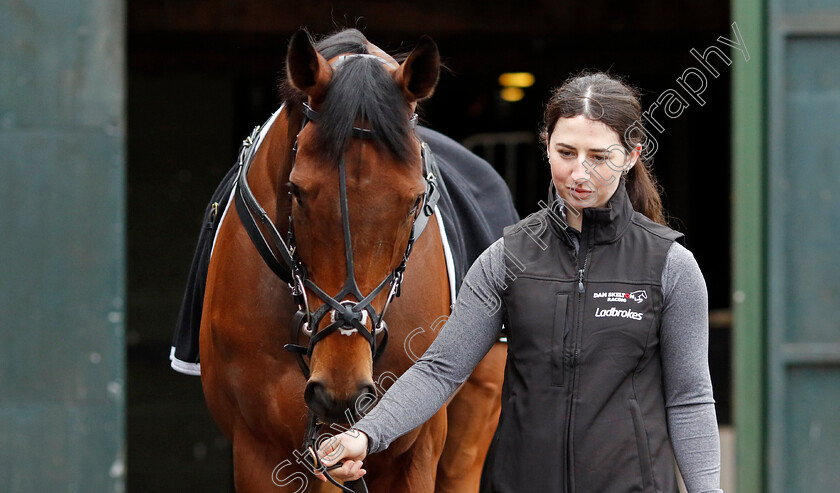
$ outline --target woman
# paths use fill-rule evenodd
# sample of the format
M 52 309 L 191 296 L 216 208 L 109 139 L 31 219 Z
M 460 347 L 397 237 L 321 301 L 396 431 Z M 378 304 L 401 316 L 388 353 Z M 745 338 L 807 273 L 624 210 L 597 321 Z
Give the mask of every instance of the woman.
M 658 187 L 644 164 L 642 144 L 633 133 L 634 124 L 641 121 L 641 108 L 634 90 L 603 72 L 574 77 L 555 91 L 545 110 L 542 135 L 552 172 L 554 204 L 505 230 L 504 237 L 487 249 L 468 272 L 451 317 L 425 355 L 392 386 L 373 410 L 350 431 L 323 445 L 319 451 L 328 466 L 347 459 L 332 475 L 351 480 L 363 476 L 362 460 L 431 417 L 467 377 L 495 341 L 503 324 L 507 327 L 509 348 L 499 426 L 485 466 L 484 484 L 489 491 L 614 492 L 676 492 L 674 455 L 689 492 L 719 492 L 719 439 L 707 359 L 708 329 L 706 283 L 692 254 L 676 241 L 683 236 L 665 226 Z

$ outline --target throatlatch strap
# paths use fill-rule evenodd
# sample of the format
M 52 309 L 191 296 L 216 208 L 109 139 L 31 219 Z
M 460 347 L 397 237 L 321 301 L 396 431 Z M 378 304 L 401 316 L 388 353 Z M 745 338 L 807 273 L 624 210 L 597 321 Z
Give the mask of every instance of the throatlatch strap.
M 237 181 L 237 189 L 234 195 L 236 210 L 242 224 L 256 249 L 267 265 L 277 276 L 287 283 L 292 283 L 292 279 L 291 272 L 281 264 L 274 254 L 252 216 L 242 196 L 242 191 Z

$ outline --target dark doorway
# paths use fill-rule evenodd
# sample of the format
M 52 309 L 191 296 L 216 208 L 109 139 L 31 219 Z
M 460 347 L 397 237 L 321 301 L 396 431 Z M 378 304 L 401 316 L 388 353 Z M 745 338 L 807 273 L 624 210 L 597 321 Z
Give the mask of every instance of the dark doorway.
M 421 116 L 425 124 L 461 141 L 476 134 L 522 132 L 534 136 L 517 155 L 515 168 L 506 167 L 499 151 L 487 156 L 511 182 L 521 217 L 536 210 L 548 184 L 548 172 L 535 138 L 543 105 L 551 88 L 582 69 L 609 70 L 642 89 L 646 109 L 690 67 L 700 67 L 690 50 L 702 52 L 720 36 L 731 37 L 728 2 L 717 4 L 588 1 L 584 2 L 527 2 L 477 1 L 456 2 L 360 1 L 275 2 L 271 0 L 129 1 L 128 61 L 129 166 L 128 483 L 129 491 L 232 491 L 230 445 L 218 432 L 204 406 L 199 378 L 180 375 L 169 369 L 168 356 L 174 324 L 205 205 L 219 181 L 233 163 L 240 140 L 279 105 L 275 90 L 289 36 L 302 25 L 315 34 L 325 34 L 340 26 L 360 27 L 370 40 L 386 50 L 406 50 L 424 33 L 436 39 L 447 66 L 434 97 L 423 104 Z M 663 187 L 673 227 L 683 232 L 707 279 L 712 315 L 710 358 L 720 423 L 730 424 L 730 219 L 730 123 L 729 68 L 721 62 L 717 79 L 710 76 L 702 105 L 693 104 L 678 118 L 660 120 L 664 131 L 654 134 L 660 146 L 652 166 Z M 517 103 L 501 100 L 498 76 L 505 72 L 530 72 L 536 80 Z

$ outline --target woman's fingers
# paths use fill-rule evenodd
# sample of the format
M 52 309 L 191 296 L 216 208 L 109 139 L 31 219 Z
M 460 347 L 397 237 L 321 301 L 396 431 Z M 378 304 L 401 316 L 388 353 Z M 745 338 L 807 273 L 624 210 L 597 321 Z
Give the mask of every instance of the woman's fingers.
M 360 478 L 367 472 L 362 468 L 363 464 L 362 461 L 353 461 L 354 463 L 351 467 L 349 474 L 350 476 L 349 480 L 355 480 Z
M 348 449 L 343 443 L 343 433 L 325 442 L 321 445 L 318 451 L 318 454 L 321 460 L 325 465 L 330 466 L 339 462 L 340 460 L 349 455 Z
M 347 454 L 347 449 L 344 443 L 345 441 L 345 433 L 341 433 L 341 434 L 334 436 L 328 440 L 323 441 L 318 449 L 318 453 L 321 458 L 325 460 L 329 460 L 334 463 Z
M 363 464 L 362 461 L 347 460 L 341 465 L 343 466 L 328 472 L 335 479 L 341 481 L 350 481 L 358 479 L 364 476 L 367 472 L 362 468 Z M 326 481 L 326 477 L 322 473 L 316 472 L 315 476 L 323 481 Z
M 328 467 L 341 462 L 345 459 L 341 466 L 328 472 L 336 480 L 347 481 L 361 478 L 366 472 L 362 467 L 362 460 L 366 456 L 368 439 L 366 435 L 356 430 L 352 430 L 340 434 L 322 443 L 317 452 L 323 464 Z M 324 475 L 316 472 L 316 477 L 325 481 Z
M 324 463 L 329 466 L 338 463 L 341 459 L 346 458 L 360 461 L 366 456 L 368 440 L 365 434 L 357 430 L 350 430 L 352 431 L 342 433 L 323 443 L 319 448 L 318 453 Z
M 360 478 L 367 472 L 362 468 L 363 462 L 361 461 L 348 460 L 343 463 L 341 467 L 329 472 L 330 474 L 334 478 L 341 481 L 352 481 Z

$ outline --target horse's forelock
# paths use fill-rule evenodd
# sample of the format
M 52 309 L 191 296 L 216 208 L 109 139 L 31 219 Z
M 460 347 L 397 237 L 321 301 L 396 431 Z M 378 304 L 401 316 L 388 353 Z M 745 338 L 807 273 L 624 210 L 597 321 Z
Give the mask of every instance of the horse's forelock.
M 410 122 L 411 108 L 390 74 L 381 61 L 367 56 L 347 59 L 334 74 L 326 93 L 326 97 L 321 107 L 316 139 L 320 151 L 332 162 L 337 162 L 345 152 L 352 136 L 353 126 L 359 121 L 366 125 L 375 132 L 375 139 L 382 143 L 386 150 L 401 161 L 407 161 L 411 159 L 413 129 Z
M 362 33 L 355 29 L 345 29 L 319 39 L 314 44 L 314 48 L 327 60 L 331 59 L 342 54 L 368 54 L 368 41 Z M 278 91 L 281 101 L 287 103 L 290 111 L 294 109 L 299 109 L 301 103 L 307 101 L 304 93 L 293 86 L 286 76 L 284 70 L 278 83 Z
M 413 143 L 413 130 L 410 123 L 411 111 L 406 100 L 382 62 L 368 57 L 347 59 L 334 74 L 320 109 L 321 115 L 315 137 L 319 150 L 328 161 L 337 163 L 348 147 L 354 125 L 358 119 L 375 131 L 376 138 L 388 152 L 401 161 L 409 161 L 412 155 Z M 345 29 L 315 42 L 314 47 L 327 60 L 346 54 L 370 54 L 368 39 L 357 29 Z M 282 80 L 279 89 L 282 100 L 288 103 L 291 111 L 305 101 L 305 95 L 293 87 L 288 80 Z M 399 54 L 394 56 L 398 62 L 405 58 L 405 54 Z

